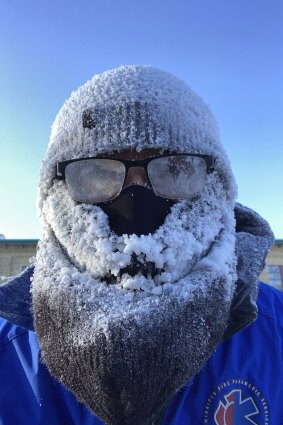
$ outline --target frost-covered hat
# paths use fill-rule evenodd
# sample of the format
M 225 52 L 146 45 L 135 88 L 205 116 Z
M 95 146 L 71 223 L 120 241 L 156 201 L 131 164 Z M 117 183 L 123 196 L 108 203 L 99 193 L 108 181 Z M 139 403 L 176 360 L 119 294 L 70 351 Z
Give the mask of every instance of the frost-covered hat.
M 53 125 L 49 146 L 41 170 L 39 201 L 44 199 L 56 174 L 56 162 L 70 159 L 93 156 L 97 154 L 131 148 L 139 150 L 146 148 L 161 148 L 182 152 L 207 154 L 213 156 L 216 160 L 216 167 L 224 181 L 230 200 L 234 199 L 235 191 L 235 185 L 229 162 L 219 141 L 219 134 L 216 122 L 208 106 L 182 81 L 168 73 L 152 67 L 136 65 L 137 66 L 122 66 L 118 68 L 95 76 L 73 93 L 60 110 Z

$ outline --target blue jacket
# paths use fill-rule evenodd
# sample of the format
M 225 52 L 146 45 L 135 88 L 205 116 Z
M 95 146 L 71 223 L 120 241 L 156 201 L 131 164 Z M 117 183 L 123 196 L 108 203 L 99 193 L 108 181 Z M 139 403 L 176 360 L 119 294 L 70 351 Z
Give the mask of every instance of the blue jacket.
M 278 425 L 283 424 L 283 363 L 282 359 L 283 339 L 283 293 L 261 283 L 258 301 L 259 315 L 254 323 L 221 344 L 200 373 L 188 385 L 178 392 L 168 408 L 164 421 L 165 425 L 213 425 Z M 40 351 L 35 333 L 11 323 L 4 319 L 0 319 L 0 425 L 94 425 L 103 424 L 87 408 L 77 401 L 74 395 L 64 388 L 62 384 L 51 377 L 47 369 L 40 361 Z

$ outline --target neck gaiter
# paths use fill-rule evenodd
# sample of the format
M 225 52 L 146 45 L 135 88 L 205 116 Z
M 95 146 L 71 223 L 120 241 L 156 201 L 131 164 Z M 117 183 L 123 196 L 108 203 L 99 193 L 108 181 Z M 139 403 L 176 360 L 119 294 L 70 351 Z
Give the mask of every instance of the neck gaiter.
M 64 182 L 54 182 L 43 204 L 41 212 L 44 230 L 37 255 L 32 290 L 35 326 L 42 352 L 42 358 L 52 374 L 77 396 L 80 400 L 108 425 L 139 425 L 159 423 L 168 404 L 178 389 L 192 378 L 207 360 L 223 337 L 229 318 L 230 307 L 234 292 L 236 277 L 236 264 L 233 208 L 227 198 L 223 184 L 216 174 L 210 174 L 204 192 L 195 200 L 179 202 L 172 206 L 162 225 L 150 235 L 124 234 L 120 236 L 111 229 L 107 215 L 97 206 L 75 203 L 70 197 Z

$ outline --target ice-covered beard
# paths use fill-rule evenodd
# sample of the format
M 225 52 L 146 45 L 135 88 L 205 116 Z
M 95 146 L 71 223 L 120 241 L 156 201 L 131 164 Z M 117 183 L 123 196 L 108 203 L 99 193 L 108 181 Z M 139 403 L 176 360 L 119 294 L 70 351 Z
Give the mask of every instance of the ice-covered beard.
M 46 200 L 42 213 L 45 225 L 43 238 L 37 255 L 32 293 L 36 329 L 42 350 L 42 356 L 50 371 L 85 404 L 108 425 L 157 423 L 172 397 L 204 364 L 220 341 L 227 325 L 235 281 L 234 227 L 233 210 L 226 197 L 222 184 L 215 175 L 210 175 L 205 189 L 199 198 L 192 201 L 183 201 L 175 205 L 162 226 L 152 235 L 141 236 L 129 235 L 118 237 L 109 230 L 106 216 L 98 207 L 74 203 L 70 198 L 64 183 L 55 183 Z M 144 267 L 134 276 L 121 272 L 130 264 L 133 257 L 135 262 L 154 264 L 155 276 L 145 276 Z

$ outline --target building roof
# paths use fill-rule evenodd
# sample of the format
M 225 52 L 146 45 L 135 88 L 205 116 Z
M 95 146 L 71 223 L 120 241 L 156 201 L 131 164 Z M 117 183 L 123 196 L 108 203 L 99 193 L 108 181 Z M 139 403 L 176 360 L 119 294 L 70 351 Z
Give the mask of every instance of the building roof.
M 0 239 L 0 245 L 8 245 L 23 244 L 25 245 L 32 244 L 36 245 L 38 243 L 39 239 Z
M 10 245 L 17 244 L 37 244 L 39 241 L 39 239 L 7 239 L 3 238 L 2 240 L 0 237 L 0 245 L 3 244 L 12 244 Z M 283 239 L 276 239 L 274 245 L 283 245 Z

